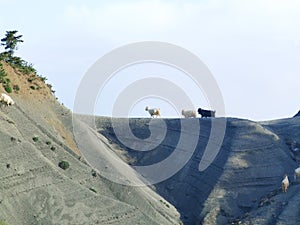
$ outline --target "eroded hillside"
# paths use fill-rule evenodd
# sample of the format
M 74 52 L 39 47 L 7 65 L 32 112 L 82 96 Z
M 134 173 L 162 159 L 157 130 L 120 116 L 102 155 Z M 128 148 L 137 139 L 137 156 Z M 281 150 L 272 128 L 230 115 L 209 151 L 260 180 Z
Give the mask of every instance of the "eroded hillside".
M 72 130 L 72 113 L 58 102 L 47 85 L 37 77 L 34 78 L 30 75 L 26 75 L 4 63 L 2 64 L 12 85 L 18 85 L 18 89 L 9 94 L 14 99 L 15 105 L 6 107 L 2 105 L 0 111 L 0 150 L 1 154 L 0 163 L 0 221 L 7 225 L 40 224 L 165 224 L 180 224 L 179 215 L 176 210 L 171 204 L 167 207 L 162 202 L 167 202 L 148 187 L 141 188 L 125 186 L 111 182 L 101 175 L 101 171 L 95 171 L 84 161 L 78 149 Z M 69 166 L 65 170 L 58 166 L 61 161 L 68 162 Z M 4 88 L 0 87 L 0 92 L 5 92 Z
M 200 132 L 198 144 L 192 157 L 180 171 L 170 178 L 154 185 L 157 192 L 175 206 L 180 213 L 184 224 L 298 224 L 300 220 L 299 207 L 295 207 L 300 196 L 300 186 L 297 182 L 293 182 L 293 170 L 298 166 L 291 153 L 291 142 L 300 143 L 299 129 L 300 125 L 300 117 L 260 123 L 244 120 L 227 118 L 226 133 L 219 153 L 211 165 L 205 171 L 199 172 L 198 167 L 209 138 L 211 127 L 211 119 L 188 119 L 200 124 Z M 161 119 L 167 125 L 167 133 L 165 139 L 157 148 L 147 152 L 135 151 L 127 147 L 119 141 L 120 135 L 115 133 L 110 119 L 99 117 L 97 121 L 98 131 L 106 137 L 115 147 L 117 153 L 132 165 L 148 165 L 163 160 L 171 154 L 176 147 L 180 132 L 180 125 L 183 119 Z M 149 124 L 150 119 L 130 119 L 129 123 L 132 131 L 138 138 L 145 139 L 150 135 Z M 288 174 L 292 183 L 287 193 L 281 193 L 281 181 L 284 174 Z M 114 128 L 125 127 L 126 121 L 121 119 L 113 119 Z M 130 139 L 136 141 L 124 131 L 122 139 Z M 152 143 L 145 142 L 145 148 Z M 212 120 L 221 120 L 224 118 L 215 118 Z

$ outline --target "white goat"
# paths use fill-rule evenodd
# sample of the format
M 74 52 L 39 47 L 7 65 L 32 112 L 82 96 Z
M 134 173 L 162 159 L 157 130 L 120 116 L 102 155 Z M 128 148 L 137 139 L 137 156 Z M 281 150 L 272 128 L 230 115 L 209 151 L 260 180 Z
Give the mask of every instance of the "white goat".
M 296 181 L 297 177 L 300 176 L 300 167 L 299 167 L 295 169 L 294 174 L 294 181 Z
M 148 111 L 151 116 L 152 117 L 156 116 L 156 117 L 160 116 L 158 117 L 162 116 L 160 114 L 160 109 L 158 108 L 149 109 L 148 105 L 145 109 L 145 111 Z
M 285 192 L 286 192 L 289 186 L 289 182 L 288 175 L 285 175 L 284 179 L 282 181 L 282 191 Z
M 7 106 L 15 104 L 14 103 L 14 102 L 12 98 L 6 94 L 5 93 L 1 93 L 0 100 L 0 102 L 3 102 L 7 104 Z
M 196 118 L 197 116 L 197 112 L 194 110 L 186 110 L 182 109 L 182 115 L 186 118 Z

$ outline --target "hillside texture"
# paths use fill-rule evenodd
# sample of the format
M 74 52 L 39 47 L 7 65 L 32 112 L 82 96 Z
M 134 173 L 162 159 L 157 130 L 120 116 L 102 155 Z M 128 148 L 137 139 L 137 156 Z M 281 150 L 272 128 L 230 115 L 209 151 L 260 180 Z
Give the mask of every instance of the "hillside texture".
M 8 225 L 60 224 L 180 224 L 179 214 L 173 206 L 166 207 L 161 201 L 167 202 L 148 187 L 140 188 L 120 185 L 112 182 L 101 176 L 101 171 L 94 171 L 82 158 L 72 132 L 72 114 L 56 100 L 48 86 L 36 78 L 34 85 L 39 88 L 31 89 L 32 83 L 27 80 L 32 75 L 24 75 L 4 63 L 4 68 L 12 84 L 20 86 L 18 91 L 8 94 L 15 100 L 15 105 L 7 107 L 2 105 L 0 111 L 0 150 L 1 154 L 0 163 L 0 221 Z M 69 167 L 65 170 L 57 165 L 62 161 L 69 162 Z M 0 92 L 5 92 L 1 86 Z
M 162 182 L 155 184 L 156 191 L 176 207 L 180 213 L 184 224 L 300 224 L 300 214 L 299 201 L 300 195 L 300 186 L 298 182 L 293 182 L 293 170 L 299 166 L 295 160 L 294 153 L 291 148 L 291 143 L 300 143 L 300 117 L 260 123 L 245 120 L 227 118 L 226 134 L 220 151 L 213 163 L 203 172 L 198 171 L 198 167 L 208 140 L 211 124 L 211 119 L 188 119 L 200 123 L 200 133 L 198 145 L 190 161 L 177 173 L 172 177 Z M 98 118 L 97 123 L 100 133 L 107 137 L 111 142 L 119 146 L 117 153 L 133 165 L 145 165 L 162 160 L 170 155 L 177 143 L 180 131 L 180 119 L 168 119 L 162 120 L 167 124 L 168 130 L 163 143 L 151 151 L 146 153 L 132 150 L 123 145 L 118 139 L 112 128 L 110 119 Z M 150 135 L 147 125 L 149 124 L 149 119 L 130 119 L 131 127 L 135 134 L 141 138 L 145 138 Z M 287 193 L 282 193 L 281 184 L 284 174 L 288 174 L 292 184 Z M 120 119 L 114 119 L 114 126 L 124 126 L 125 122 Z M 122 139 L 130 138 L 128 134 L 124 133 Z M 218 120 L 223 118 L 214 118 Z
M 120 118 L 93 117 L 80 115 L 73 116 L 70 111 L 57 101 L 50 88 L 39 78 L 32 74 L 24 75 L 3 62 L 4 67 L 12 85 L 18 85 L 18 89 L 9 94 L 17 104 L 7 107 L 1 104 L 0 113 L 0 222 L 8 225 L 61 224 L 182 224 L 218 224 L 300 224 L 300 181 L 293 181 L 293 170 L 298 167 L 300 143 L 300 116 L 275 121 L 257 122 L 226 117 L 226 132 L 219 152 L 210 166 L 204 172 L 198 169 L 211 133 L 212 121 L 224 121 L 225 118 L 161 119 L 131 118 L 128 123 L 134 136 L 125 130 L 129 120 Z M 196 148 L 191 157 L 185 164 L 183 168 L 167 179 L 149 186 L 142 185 L 148 179 L 139 175 L 133 168 L 134 166 L 149 165 L 162 161 L 171 155 L 178 144 L 183 120 L 187 124 L 199 123 L 200 131 Z M 160 144 L 151 151 L 136 151 L 123 144 L 120 139 L 125 140 L 133 146 L 139 146 L 142 142 L 142 148 L 147 149 L 153 146 L 153 141 L 146 140 L 153 132 L 161 130 L 161 123 L 166 127 L 166 135 Z M 288 174 L 291 184 L 286 194 L 281 192 L 281 184 L 284 174 Z M 194 130 L 185 127 L 184 132 L 191 136 L 196 134 Z M 64 160 L 70 165 L 63 170 L 59 165 Z M 0 84 L 0 92 L 6 92 Z M 190 149 L 180 149 L 188 153 Z M 134 186 L 124 185 L 128 182 Z M 116 135 L 116 129 L 121 131 Z M 164 167 L 159 173 L 164 173 Z

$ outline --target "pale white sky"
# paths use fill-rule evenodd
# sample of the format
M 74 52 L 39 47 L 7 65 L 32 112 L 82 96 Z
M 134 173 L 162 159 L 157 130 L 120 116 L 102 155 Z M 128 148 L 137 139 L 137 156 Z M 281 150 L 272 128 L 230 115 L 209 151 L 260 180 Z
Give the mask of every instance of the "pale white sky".
M 18 30 L 25 42 L 21 44 L 17 53 L 36 67 L 39 73 L 48 78 L 48 82 L 53 84 L 57 96 L 68 108 L 72 109 L 77 88 L 86 71 L 95 61 L 115 48 L 134 42 L 150 40 L 168 42 L 183 47 L 197 55 L 209 68 L 221 89 L 225 105 L 226 115 L 257 120 L 272 119 L 293 116 L 300 108 L 300 90 L 298 86 L 300 82 L 300 1 L 294 0 L 197 0 L 178 1 L 164 0 L 152 1 L 148 0 L 112 1 L 82 1 L 76 0 L 56 1 L 42 1 L 0 0 L 0 33 L 1 39 L 7 30 Z M 127 73 L 134 73 L 138 77 L 157 76 L 168 77 L 184 89 L 190 95 L 196 107 L 210 107 L 202 92 L 184 83 L 184 76 L 169 68 L 164 70 L 154 66 L 150 70 L 147 66 L 128 69 Z M 118 91 L 128 86 L 132 79 L 125 79 L 121 71 L 122 83 L 115 77 L 116 83 L 106 87 L 114 92 L 103 90 L 102 97 L 96 105 L 96 113 L 107 115 L 111 112 L 110 105 Z M 176 117 L 175 111 L 164 102 L 146 99 L 134 105 L 129 116 L 148 116 L 144 109 L 145 104 L 152 104 L 161 108 L 165 117 Z

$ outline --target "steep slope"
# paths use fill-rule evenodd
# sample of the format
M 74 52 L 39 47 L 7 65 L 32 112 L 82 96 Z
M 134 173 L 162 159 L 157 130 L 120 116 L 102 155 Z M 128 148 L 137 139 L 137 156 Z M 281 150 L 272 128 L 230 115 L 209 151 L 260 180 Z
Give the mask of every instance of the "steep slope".
M 26 224 L 99 224 L 180 224 L 179 215 L 174 207 L 167 207 L 161 203 L 162 198 L 147 187 L 142 188 L 125 186 L 111 182 L 101 175 L 101 171 L 95 172 L 82 158 L 72 132 L 72 116 L 70 111 L 57 102 L 50 89 L 41 81 L 37 77 L 34 85 L 40 87 L 34 89 L 30 87 L 32 83 L 28 80 L 28 75 L 22 74 L 4 63 L 5 70 L 12 84 L 19 86 L 19 90 L 10 94 L 17 104 L 9 107 L 1 106 L 0 113 L 0 150 L 1 154 L 0 161 L 0 222 L 17 225 Z M 61 169 L 58 165 L 61 160 L 67 161 L 70 166 L 65 170 Z M 5 92 L 1 86 L 0 91 Z
M 185 224 L 225 224 L 242 222 L 252 224 L 272 224 L 282 221 L 286 223 L 291 220 L 284 214 L 293 215 L 291 224 L 300 218 L 298 209 L 291 210 L 289 202 L 296 202 L 299 197 L 297 183 L 292 185 L 288 193 L 281 193 L 281 181 L 284 174 L 289 174 L 290 178 L 297 165 L 290 153 L 290 141 L 294 140 L 299 143 L 299 131 L 300 119 L 297 118 L 261 123 L 238 119 L 228 118 L 224 140 L 220 151 L 214 161 L 205 171 L 201 172 L 197 169 L 208 141 L 211 128 L 211 119 L 190 119 L 200 123 L 200 133 L 197 147 L 192 157 L 180 171 L 170 178 L 162 182 L 155 184 L 155 190 L 178 209 Z M 148 152 L 135 151 L 127 147 L 119 141 L 120 135 L 115 133 L 110 119 L 98 117 L 97 121 L 98 131 L 109 139 L 112 145 L 117 145 L 115 152 L 133 165 L 149 165 L 162 160 L 169 156 L 176 146 L 180 131 L 180 119 L 163 119 L 167 127 L 167 134 L 160 146 Z M 130 119 L 130 126 L 134 134 L 138 137 L 144 139 L 150 135 L 149 126 L 149 119 Z M 114 119 L 114 127 L 124 127 L 125 121 Z M 128 134 L 124 133 L 122 139 L 129 138 Z M 145 148 L 152 143 L 145 142 Z M 223 118 L 216 118 L 213 120 L 220 120 Z M 277 204 L 271 205 L 273 201 Z M 131 142 L 136 141 L 132 138 Z

